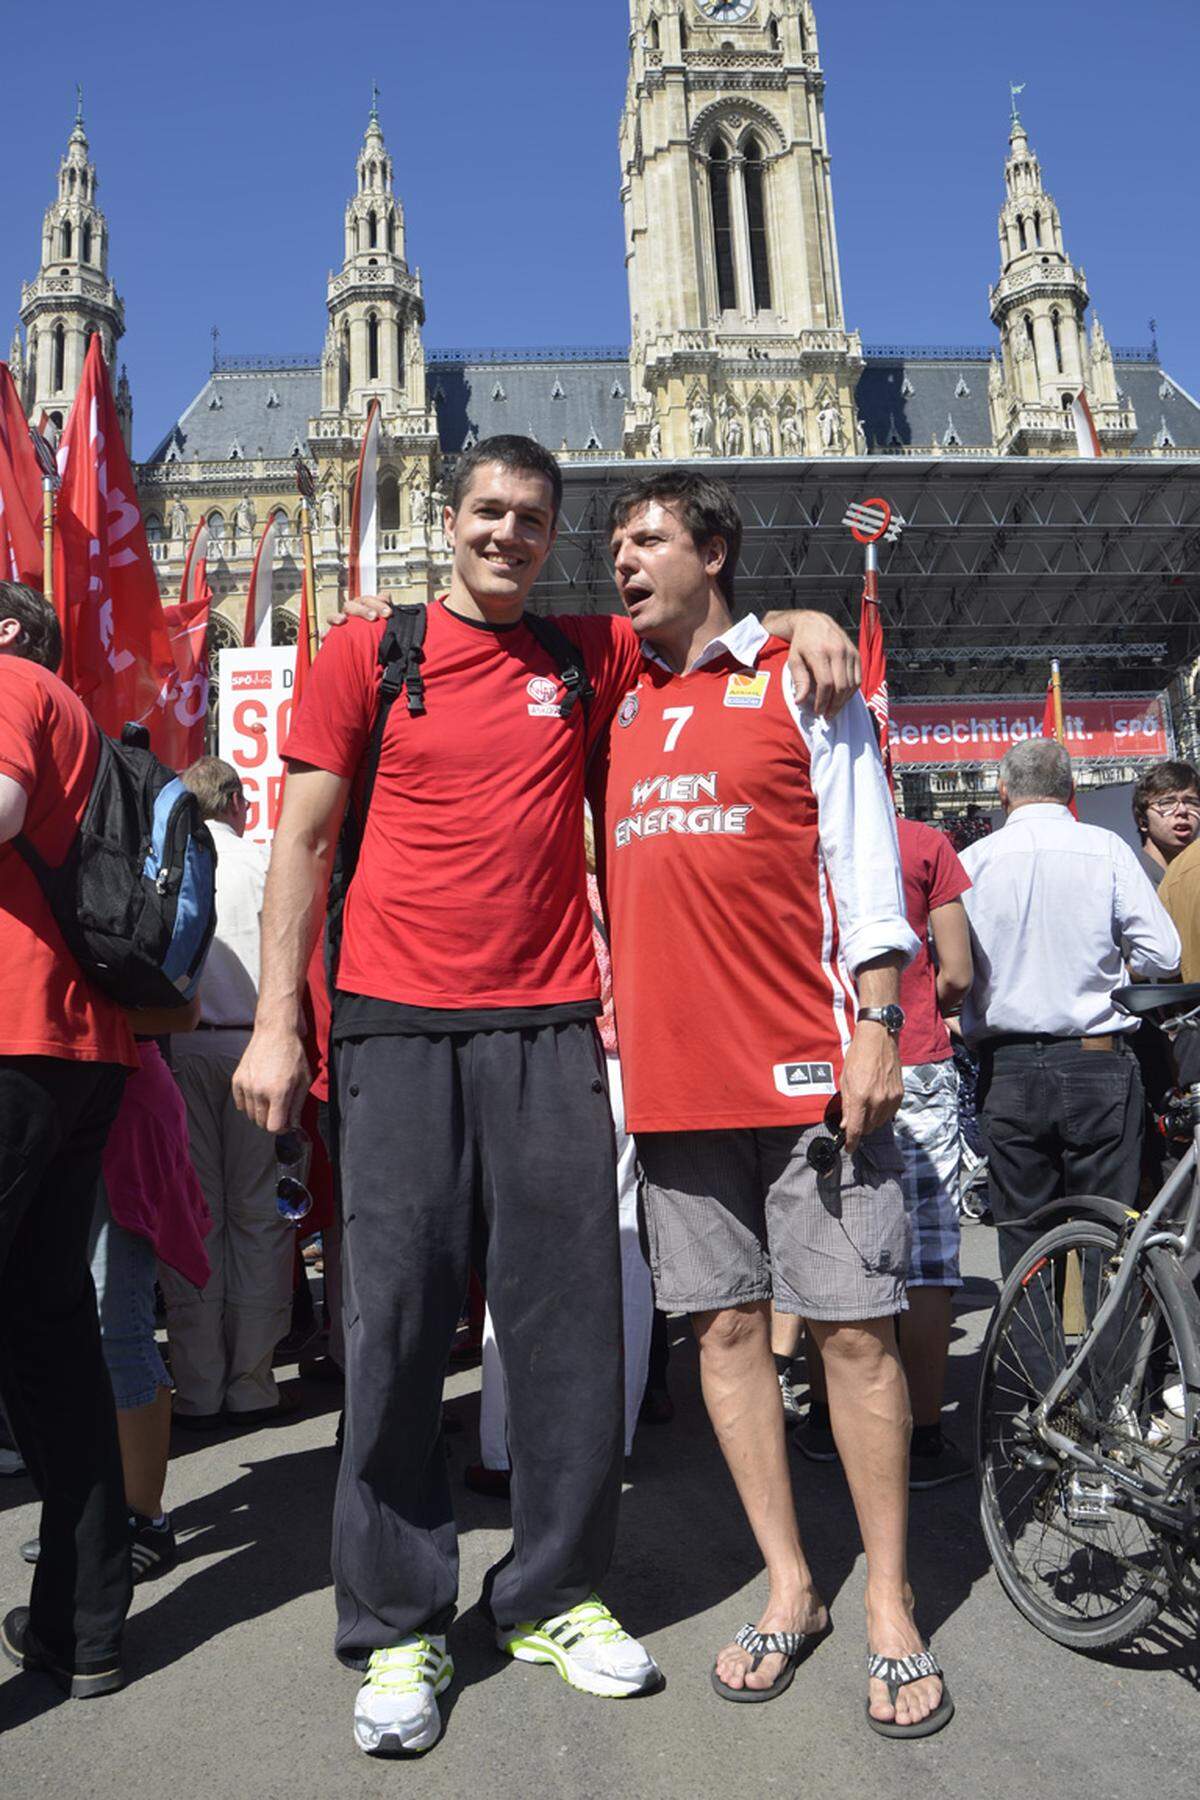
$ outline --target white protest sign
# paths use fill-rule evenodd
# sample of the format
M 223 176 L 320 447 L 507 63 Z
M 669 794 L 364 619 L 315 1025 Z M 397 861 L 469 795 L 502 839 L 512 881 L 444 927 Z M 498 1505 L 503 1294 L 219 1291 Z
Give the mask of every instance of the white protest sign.
M 280 751 L 290 726 L 296 654 L 295 647 L 223 649 L 219 657 L 218 730 L 218 755 L 239 771 L 249 804 L 246 839 L 269 846 L 279 817 L 284 774 Z

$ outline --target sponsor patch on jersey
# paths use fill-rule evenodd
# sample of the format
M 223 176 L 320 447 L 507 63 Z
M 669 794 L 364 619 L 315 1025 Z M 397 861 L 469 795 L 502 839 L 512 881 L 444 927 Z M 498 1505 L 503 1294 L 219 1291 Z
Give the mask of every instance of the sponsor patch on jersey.
M 750 708 L 761 709 L 764 704 L 771 671 L 759 672 L 740 672 L 732 674 L 728 679 L 723 706 L 731 708 Z
M 534 676 L 527 682 L 527 691 L 530 701 L 528 712 L 530 716 L 541 717 L 559 717 L 558 684 L 550 678 Z
M 776 1065 L 773 1071 L 775 1086 L 780 1093 L 788 1097 L 801 1098 L 812 1096 L 833 1096 L 837 1091 L 833 1067 L 829 1062 L 805 1062 L 797 1061 Z
M 640 707 L 639 694 L 634 691 L 627 694 L 622 701 L 618 711 L 617 718 L 618 724 L 622 727 L 627 727 L 632 724 L 638 715 Z

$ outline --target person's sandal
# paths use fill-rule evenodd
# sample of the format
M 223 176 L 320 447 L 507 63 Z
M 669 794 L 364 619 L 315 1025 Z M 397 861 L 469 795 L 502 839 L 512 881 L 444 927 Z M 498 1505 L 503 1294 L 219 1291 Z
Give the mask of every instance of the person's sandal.
M 879 1735 L 891 1738 L 920 1738 L 932 1735 L 944 1728 L 954 1716 L 955 1708 L 940 1663 L 930 1650 L 895 1659 L 873 1654 L 868 1657 L 869 1678 L 882 1680 L 887 1686 L 891 1704 L 895 1707 L 900 1688 L 926 1678 L 935 1677 L 942 1681 L 942 1698 L 938 1707 L 922 1721 L 907 1725 L 877 1719 L 870 1713 L 870 1698 L 866 1703 L 866 1717 L 870 1728 Z
M 750 1623 L 737 1632 L 734 1642 L 749 1653 L 752 1659 L 750 1673 L 755 1672 L 767 1655 L 782 1655 L 787 1659 L 775 1681 L 767 1688 L 733 1688 L 719 1678 L 715 1663 L 711 1675 L 712 1686 L 719 1696 L 735 1703 L 751 1704 L 767 1702 L 783 1694 L 791 1685 L 798 1667 L 832 1631 L 832 1620 L 822 1630 L 813 1633 L 795 1632 L 761 1633 Z

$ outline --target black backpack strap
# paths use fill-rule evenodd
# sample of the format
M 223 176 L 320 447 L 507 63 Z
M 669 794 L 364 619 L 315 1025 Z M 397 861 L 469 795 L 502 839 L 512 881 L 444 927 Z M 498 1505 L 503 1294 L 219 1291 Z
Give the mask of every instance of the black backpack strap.
M 585 727 L 595 694 L 581 650 L 552 618 L 527 611 L 522 620 L 536 640 L 557 665 L 567 695 L 560 706 L 560 716 L 568 718 L 577 700 L 582 702 Z

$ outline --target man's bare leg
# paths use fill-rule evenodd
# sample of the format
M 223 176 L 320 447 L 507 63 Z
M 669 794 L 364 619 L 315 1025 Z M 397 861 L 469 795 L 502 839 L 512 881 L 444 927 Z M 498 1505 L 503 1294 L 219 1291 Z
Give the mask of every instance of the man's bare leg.
M 774 1357 L 785 1357 L 791 1362 L 798 1354 L 804 1327 L 804 1320 L 798 1315 L 779 1312 L 772 1303 L 771 1314 L 771 1349 Z
M 910 1391 L 914 1424 L 919 1427 L 939 1426 L 941 1419 L 952 1323 L 952 1288 L 911 1285 L 908 1289 L 909 1310 L 900 1319 L 898 1327 L 902 1360 Z
M 817 1632 L 825 1628 L 829 1615 L 815 1587 L 801 1544 L 786 1454 L 783 1416 L 771 1349 L 771 1310 L 768 1302 L 692 1315 L 699 1348 L 702 1389 L 708 1413 L 766 1566 L 770 1596 L 757 1628 L 764 1632 L 785 1631 Z M 717 1676 L 731 1688 L 770 1688 L 784 1666 L 781 1656 L 768 1656 L 752 1674 L 749 1653 L 732 1643 L 717 1658 Z
M 867 1573 L 866 1604 L 868 1640 L 872 1653 L 899 1658 L 926 1648 L 913 1618 L 913 1597 L 907 1573 L 908 1461 L 911 1420 L 909 1397 L 891 1317 L 845 1324 L 809 1321 L 809 1330 L 822 1355 L 834 1435 L 855 1506 L 866 1557 Z M 870 1713 L 879 1720 L 903 1725 L 916 1724 L 936 1710 L 941 1698 L 941 1682 L 935 1676 L 901 1688 L 893 1708 L 884 1682 L 870 1681 Z

